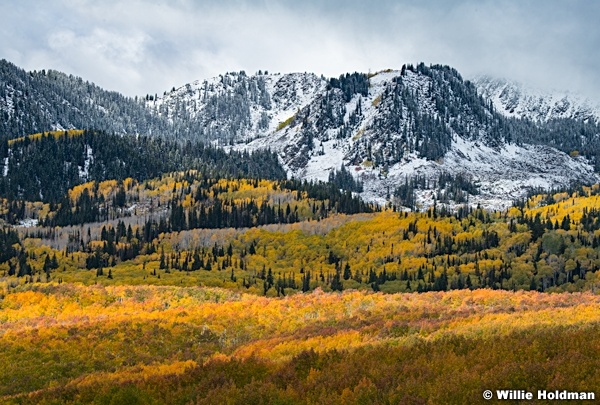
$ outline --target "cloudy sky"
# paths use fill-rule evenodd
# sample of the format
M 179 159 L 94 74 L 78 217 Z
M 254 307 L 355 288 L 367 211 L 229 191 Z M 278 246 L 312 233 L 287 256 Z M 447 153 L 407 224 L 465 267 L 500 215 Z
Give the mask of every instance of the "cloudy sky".
M 362 0 L 302 1 L 200 1 L 182 0 L 168 1 L 58 0 L 52 1 L 15 0 L 0 2 L 0 57 L 28 70 L 54 69 L 79 76 L 110 90 L 116 90 L 131 96 L 158 93 L 194 80 L 208 78 L 227 71 L 315 72 L 329 77 L 352 71 L 372 72 L 387 68 L 400 68 L 403 63 L 438 63 L 452 65 L 467 78 L 477 74 L 487 74 L 519 80 L 537 87 L 571 90 L 600 101 L 600 1 L 588 0 L 449 1 L 445 0 L 367 1 Z

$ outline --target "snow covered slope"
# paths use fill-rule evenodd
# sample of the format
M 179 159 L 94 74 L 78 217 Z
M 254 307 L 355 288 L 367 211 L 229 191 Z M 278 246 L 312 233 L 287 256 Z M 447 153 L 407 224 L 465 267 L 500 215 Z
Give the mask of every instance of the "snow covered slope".
M 553 148 L 537 145 L 525 145 L 519 146 L 512 144 L 504 145 L 499 148 L 491 148 L 480 143 L 456 137 L 443 159 L 436 161 L 415 158 L 403 164 L 397 164 L 391 167 L 386 177 L 382 177 L 378 171 L 366 170 L 362 175 L 365 187 L 364 197 L 370 200 L 384 202 L 384 192 L 404 183 L 406 174 L 425 177 L 434 182 L 443 173 L 467 176 L 479 189 L 479 194 L 469 196 L 469 203 L 489 209 L 502 209 L 510 206 L 512 202 L 525 196 L 530 189 L 553 189 L 568 186 L 575 183 L 589 183 L 598 182 L 600 178 L 583 157 L 572 158 L 568 155 Z M 433 204 L 433 199 L 436 193 L 433 189 L 417 190 L 417 208 L 425 208 Z
M 386 167 L 374 167 L 370 161 L 355 163 L 351 157 L 355 142 L 352 138 L 344 140 L 331 139 L 320 143 L 320 148 L 316 153 L 306 149 L 289 154 L 289 149 L 294 149 L 294 135 L 281 130 L 272 136 L 259 139 L 246 145 L 238 145 L 236 149 L 268 148 L 278 151 L 286 166 L 289 175 L 298 178 L 326 181 L 330 172 L 344 165 L 364 186 L 363 198 L 383 205 L 394 200 L 392 191 L 406 182 L 407 178 L 422 176 L 434 183 L 441 174 L 464 175 L 479 187 L 479 194 L 469 196 L 469 203 L 491 209 L 502 209 L 511 206 L 514 201 L 524 197 L 531 189 L 554 189 L 568 186 L 576 183 L 589 184 L 600 181 L 592 166 L 582 157 L 571 157 L 567 154 L 547 146 L 506 144 L 496 148 L 456 135 L 452 141 L 450 149 L 443 158 L 431 160 L 420 157 L 415 153 L 407 154 L 402 161 Z M 417 190 L 417 209 L 425 209 L 433 204 L 436 193 L 433 188 Z M 301 157 L 306 158 L 306 164 L 299 166 L 293 165 Z
M 529 87 L 519 83 L 506 80 L 493 78 L 486 76 L 478 76 L 473 81 L 479 92 L 483 97 L 492 101 L 496 109 L 503 114 L 513 117 L 528 118 L 537 121 L 545 121 L 558 118 L 570 118 L 600 122 L 600 105 L 589 100 L 579 95 L 566 92 L 551 92 Z
M 363 94 L 359 92 L 347 97 L 341 89 L 329 87 L 329 91 L 322 92 L 323 85 L 314 87 L 313 100 L 303 99 L 292 119 L 284 126 L 280 126 L 249 142 L 237 143 L 234 148 L 247 150 L 267 148 L 277 151 L 290 176 L 308 179 L 326 180 L 330 171 L 338 169 L 343 165 L 358 179 L 364 183 L 363 198 L 382 203 L 389 202 L 394 190 L 412 176 L 423 176 L 433 184 L 442 173 L 465 175 L 479 186 L 480 193 L 471 197 L 470 202 L 490 208 L 506 207 L 533 188 L 560 188 L 575 183 L 591 183 L 599 180 L 592 167 L 583 156 L 575 158 L 548 146 L 508 142 L 501 130 L 502 121 L 486 108 L 483 100 L 473 102 L 474 90 L 460 80 L 455 71 L 441 69 L 441 74 L 427 70 L 409 69 L 402 71 L 381 72 L 369 78 L 368 91 Z M 422 208 L 433 204 L 434 190 L 417 190 L 418 206 Z M 295 110 L 291 107 L 286 114 Z
M 163 118 L 152 114 L 143 103 L 114 92 L 107 91 L 80 78 L 55 71 L 26 72 L 6 60 L 0 60 L 0 136 L 12 138 L 38 132 L 68 129 L 90 129 L 103 130 L 120 134 L 145 134 L 150 135 L 163 134 L 172 129 Z
M 194 136 L 239 150 L 271 149 L 277 152 L 290 177 L 327 181 L 330 172 L 344 167 L 364 184 L 363 198 L 383 203 L 393 200 L 394 191 L 412 177 L 417 176 L 433 187 L 421 187 L 416 190 L 417 208 L 429 206 L 444 190 L 434 188 L 441 174 L 462 176 L 478 186 L 479 193 L 470 196 L 468 201 L 492 208 L 507 206 L 533 188 L 559 188 L 575 183 L 591 183 L 600 180 L 584 157 L 574 157 L 548 146 L 527 144 L 533 135 L 540 139 L 549 136 L 537 124 L 509 119 L 506 115 L 545 120 L 555 116 L 574 118 L 595 117 L 593 109 L 585 109 L 570 99 L 557 99 L 536 105 L 536 98 L 500 82 L 480 79 L 478 90 L 493 100 L 496 109 L 505 113 L 499 115 L 471 82 L 463 81 L 458 72 L 447 66 L 426 66 L 422 64 L 368 75 L 355 73 L 328 80 L 310 73 L 248 75 L 244 72 L 230 73 L 211 79 L 188 84 L 146 103 L 155 115 L 168 118 L 175 126 L 184 121 L 188 136 Z
M 303 73 L 270 75 L 261 73 L 251 76 L 240 72 L 223 74 L 215 78 L 194 82 L 173 90 L 158 98 L 147 101 L 147 106 L 156 114 L 167 118 L 174 124 L 183 122 L 187 133 L 194 133 L 197 137 L 226 143 L 246 141 L 275 132 L 278 126 L 314 100 L 317 95 L 325 91 L 327 81 L 313 74 Z

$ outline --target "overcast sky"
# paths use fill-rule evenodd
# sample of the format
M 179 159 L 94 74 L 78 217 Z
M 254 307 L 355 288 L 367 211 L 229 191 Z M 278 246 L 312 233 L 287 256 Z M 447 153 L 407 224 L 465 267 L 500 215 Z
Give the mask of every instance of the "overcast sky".
M 600 101 L 600 1 L 591 0 L 487 1 L 355 1 L 258 1 L 141 1 L 137 0 L 119 1 L 56 0 L 52 1 L 15 0 L 0 2 L 0 56 L 27 70 L 55 69 L 84 78 L 110 90 L 116 90 L 130 96 L 159 93 L 195 80 L 209 78 L 228 71 L 314 72 L 329 77 L 352 71 L 373 72 L 387 68 L 399 68 L 405 63 L 438 63 L 454 66 L 466 79 L 478 73 L 518 80 L 538 87 L 563 89 L 581 93 Z

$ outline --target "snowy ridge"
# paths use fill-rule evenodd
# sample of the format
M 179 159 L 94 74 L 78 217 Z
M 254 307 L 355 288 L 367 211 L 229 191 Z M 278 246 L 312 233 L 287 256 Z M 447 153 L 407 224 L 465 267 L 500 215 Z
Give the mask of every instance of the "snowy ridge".
M 600 105 L 589 100 L 579 95 L 566 92 L 552 91 L 545 91 L 503 79 L 492 78 L 487 76 L 478 76 L 473 81 L 479 92 L 483 97 L 492 101 L 496 110 L 507 116 L 523 118 L 544 122 L 556 118 L 569 118 L 595 121 L 600 123 Z
M 375 100 L 380 98 L 386 87 L 392 79 L 398 75 L 399 71 L 394 71 L 376 75 L 371 80 L 368 96 L 356 95 L 339 110 L 344 111 L 342 122 L 347 125 L 352 125 L 353 130 L 352 136 L 339 139 L 335 135 L 339 127 L 329 128 L 314 134 L 319 143 L 312 149 L 303 147 L 304 130 L 306 129 L 306 122 L 317 122 L 321 117 L 317 105 L 322 102 L 323 95 L 316 95 L 313 101 L 314 109 L 309 105 L 297 110 L 308 109 L 308 119 L 301 122 L 294 122 L 262 139 L 258 139 L 245 145 L 236 145 L 236 149 L 242 149 L 253 150 L 263 148 L 269 148 L 280 153 L 283 162 L 290 176 L 318 180 L 326 180 L 330 171 L 340 168 L 342 164 L 348 165 L 353 156 L 353 152 L 363 140 L 368 138 L 367 129 L 377 115 L 378 106 Z M 351 123 L 351 115 L 356 112 L 359 104 L 361 105 L 361 114 L 356 118 L 357 122 Z M 300 157 L 305 160 L 304 164 L 296 164 Z M 333 94 L 332 98 L 336 96 L 339 98 L 339 94 Z M 364 167 L 359 164 L 361 171 Z M 343 103 L 338 99 L 338 103 Z
M 173 90 L 156 99 L 146 101 L 146 105 L 157 115 L 166 117 L 172 122 L 182 118 L 198 123 L 208 138 L 219 138 L 218 134 L 228 130 L 236 133 L 236 141 L 245 141 L 261 137 L 276 131 L 278 126 L 314 100 L 327 87 L 327 81 L 313 74 L 305 73 L 279 74 L 259 74 L 249 77 L 243 72 L 238 73 L 230 73 L 206 80 L 194 82 Z M 212 132 L 218 135 L 211 136 Z
M 28 72 L 3 59 L 0 63 L 0 135 L 10 138 L 21 137 L 29 134 L 54 130 L 79 129 L 87 128 L 122 134 L 136 134 L 155 135 L 168 132 L 171 128 L 167 120 L 155 116 L 147 109 L 143 100 L 131 99 L 118 93 L 104 90 L 80 78 L 58 72 L 53 70 Z
M 479 205 L 487 209 L 503 209 L 511 206 L 514 201 L 525 196 L 530 189 L 552 189 L 569 186 L 574 183 L 583 183 L 598 182 L 600 178 L 583 157 L 572 158 L 568 155 L 553 148 L 536 145 L 519 146 L 508 144 L 499 149 L 491 148 L 476 142 L 457 137 L 445 157 L 437 161 L 427 160 L 414 155 L 410 156 L 403 162 L 391 166 L 387 172 L 363 165 L 350 165 L 339 148 L 332 148 L 332 141 L 325 144 L 325 154 L 313 157 L 299 177 L 309 179 L 326 181 L 330 170 L 338 169 L 343 163 L 364 185 L 363 199 L 384 205 L 390 201 L 388 194 L 405 182 L 406 178 L 412 176 L 424 176 L 434 182 L 441 173 L 468 175 L 479 186 L 480 194 L 470 197 L 470 205 Z M 434 203 L 434 193 L 430 190 L 417 191 L 418 208 L 425 209 Z

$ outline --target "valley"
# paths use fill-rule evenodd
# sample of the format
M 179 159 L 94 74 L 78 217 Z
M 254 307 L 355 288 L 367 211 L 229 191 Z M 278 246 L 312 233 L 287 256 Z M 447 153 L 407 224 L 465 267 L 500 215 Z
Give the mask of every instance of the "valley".
M 547 108 L 544 120 L 520 114 L 526 107 L 506 113 L 505 96 L 480 96 L 484 82 L 472 83 L 448 66 L 422 64 L 368 74 L 354 73 L 328 79 L 312 74 L 230 73 L 134 100 L 58 72 L 25 72 L 2 60 L 0 75 L 0 110 L 4 117 L 0 142 L 0 359 L 6 370 L 0 377 L 0 402 L 8 404 L 317 403 L 480 403 L 485 389 L 560 390 L 591 392 L 597 387 L 600 270 L 600 189 L 598 173 L 599 129 L 592 110 L 581 116 L 575 102 L 554 118 Z

